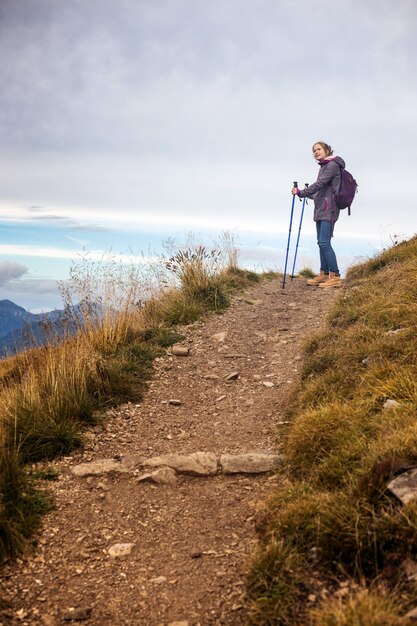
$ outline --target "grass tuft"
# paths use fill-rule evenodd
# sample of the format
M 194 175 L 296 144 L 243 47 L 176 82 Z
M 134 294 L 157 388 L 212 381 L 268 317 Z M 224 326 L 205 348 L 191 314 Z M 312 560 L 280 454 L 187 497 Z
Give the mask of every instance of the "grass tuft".
M 400 609 L 400 603 L 395 595 L 381 585 L 373 589 L 357 587 L 338 597 L 332 597 L 322 602 L 320 606 L 309 611 L 308 622 L 313 626 L 397 626 L 404 625 L 405 621 L 397 615 Z

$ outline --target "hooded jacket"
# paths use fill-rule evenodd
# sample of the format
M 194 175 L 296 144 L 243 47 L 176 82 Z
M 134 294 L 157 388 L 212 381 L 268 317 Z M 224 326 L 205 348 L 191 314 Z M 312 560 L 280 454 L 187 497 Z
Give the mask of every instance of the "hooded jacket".
M 335 194 L 338 192 L 341 180 L 341 173 L 339 165 L 344 169 L 346 164 L 340 156 L 328 157 L 319 163 L 320 167 L 319 173 L 316 182 L 302 190 L 299 190 L 299 198 L 305 197 L 314 199 L 314 221 L 329 221 L 333 222 L 337 221 L 340 211 L 335 202 Z

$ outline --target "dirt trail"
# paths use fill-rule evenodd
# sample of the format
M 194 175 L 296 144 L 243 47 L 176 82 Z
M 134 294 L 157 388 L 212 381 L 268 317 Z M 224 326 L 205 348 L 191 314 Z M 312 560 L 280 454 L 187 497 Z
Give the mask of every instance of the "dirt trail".
M 222 474 L 203 478 L 179 475 L 175 485 L 162 485 L 138 481 L 139 472 L 76 478 L 70 470 L 79 463 L 137 454 L 147 458 L 172 452 L 186 454 L 198 451 L 221 453 L 277 451 L 277 433 L 283 427 L 283 412 L 291 385 L 298 377 L 301 365 L 300 347 L 304 339 L 319 327 L 334 295 L 333 290 L 306 287 L 305 282 L 296 278 L 283 291 L 277 281 L 257 284 L 239 296 L 223 315 L 215 315 L 182 329 L 191 350 L 188 357 L 166 356 L 156 361 L 155 376 L 142 403 L 124 405 L 113 411 L 104 429 L 93 434 L 83 451 L 56 463 L 60 479 L 51 485 L 58 508 L 47 515 L 36 551 L 1 571 L 3 591 L 13 607 L 0 616 L 0 624 L 36 624 L 52 626 L 79 621 L 89 625 L 186 626 L 245 625 L 245 575 L 257 541 L 254 525 L 256 510 L 265 500 L 277 479 L 273 474 Z M 129 544 L 130 555 L 114 557 L 107 551 L 116 544 Z M 239 377 L 228 382 L 224 377 L 236 371 Z M 169 400 L 179 400 L 179 405 L 170 404 Z

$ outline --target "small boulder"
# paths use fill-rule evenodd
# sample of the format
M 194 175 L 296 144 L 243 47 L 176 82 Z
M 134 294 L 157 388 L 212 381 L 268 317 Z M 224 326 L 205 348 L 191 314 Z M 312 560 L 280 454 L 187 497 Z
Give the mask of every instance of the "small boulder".
M 135 543 L 117 543 L 109 548 L 108 553 L 111 557 L 116 558 L 130 555 L 132 551 L 135 546 Z
M 162 485 L 172 485 L 177 483 L 177 475 L 174 469 L 170 467 L 162 467 L 151 473 L 144 474 L 138 478 L 138 482 L 151 482 Z
M 404 505 L 410 502 L 417 500 L 417 468 L 413 468 L 403 473 L 396 477 L 387 484 L 388 490 L 396 496 Z

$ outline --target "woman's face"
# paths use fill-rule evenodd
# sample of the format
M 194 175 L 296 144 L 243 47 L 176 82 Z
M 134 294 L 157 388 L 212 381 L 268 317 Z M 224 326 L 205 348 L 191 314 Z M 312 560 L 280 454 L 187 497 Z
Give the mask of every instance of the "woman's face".
M 321 161 L 325 159 L 328 156 L 325 150 L 321 144 L 318 143 L 313 146 L 313 157 L 314 157 L 316 161 Z

